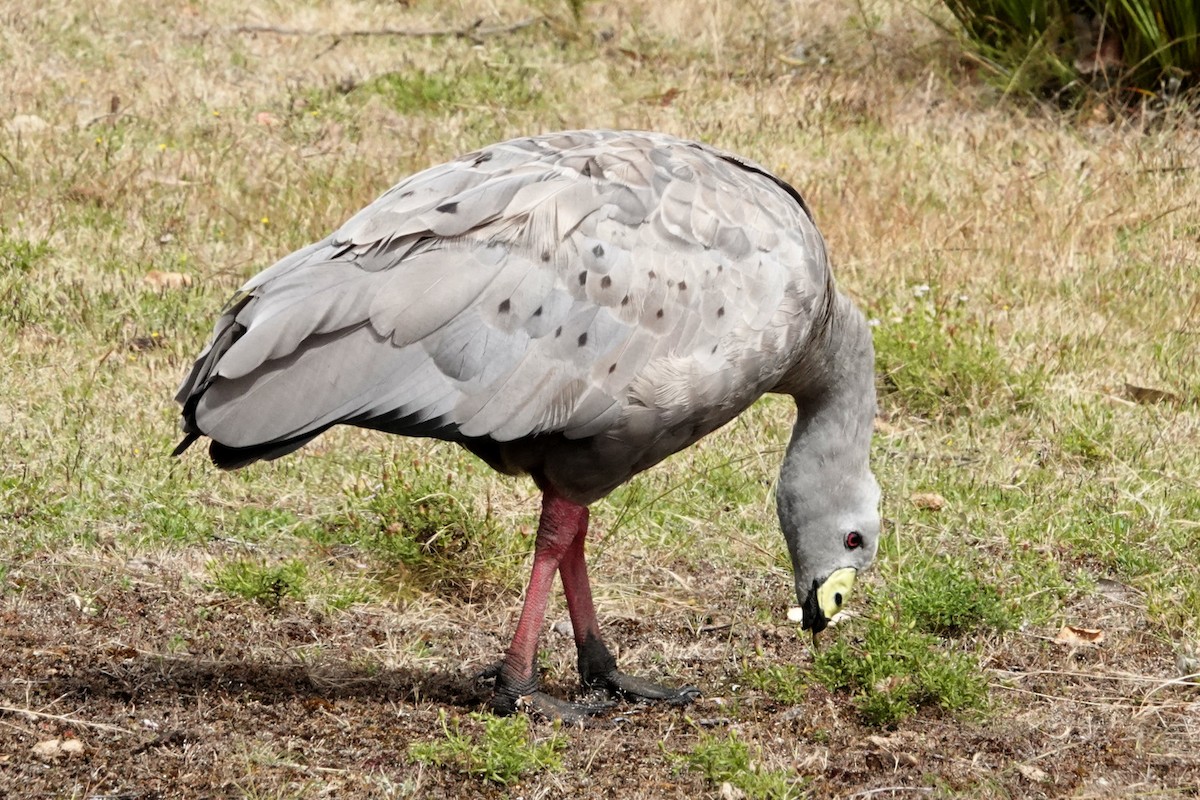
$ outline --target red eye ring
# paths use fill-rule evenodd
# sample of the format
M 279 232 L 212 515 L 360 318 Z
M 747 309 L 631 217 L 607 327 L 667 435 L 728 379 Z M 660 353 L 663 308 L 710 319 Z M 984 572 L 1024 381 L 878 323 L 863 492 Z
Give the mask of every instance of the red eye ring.
M 846 548 L 851 550 L 860 548 L 863 543 L 863 537 L 858 531 L 851 531 L 846 535 L 845 542 Z

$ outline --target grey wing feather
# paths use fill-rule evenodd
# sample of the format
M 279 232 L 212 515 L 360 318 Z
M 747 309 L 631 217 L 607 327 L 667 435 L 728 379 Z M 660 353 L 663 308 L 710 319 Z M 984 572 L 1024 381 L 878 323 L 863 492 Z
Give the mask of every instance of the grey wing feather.
M 802 207 L 772 180 L 711 149 L 650 134 L 584 132 L 510 141 L 419 174 L 395 186 L 325 240 L 280 261 L 248 282 L 219 321 L 214 338 L 180 388 L 186 428 L 237 449 L 300 440 L 341 421 L 399 432 L 504 442 L 549 432 L 572 438 L 630 439 L 628 461 L 647 465 L 731 418 L 787 372 L 789 353 L 808 333 L 802 308 L 788 295 L 817 296 L 827 285 L 823 244 Z

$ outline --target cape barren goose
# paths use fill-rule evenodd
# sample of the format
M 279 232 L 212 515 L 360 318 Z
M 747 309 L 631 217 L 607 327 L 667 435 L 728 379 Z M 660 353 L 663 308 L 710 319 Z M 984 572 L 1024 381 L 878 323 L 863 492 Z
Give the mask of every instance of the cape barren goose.
M 215 464 L 228 470 L 293 452 L 335 424 L 455 441 L 503 473 L 531 475 L 543 496 L 530 581 L 512 644 L 495 672 L 494 710 L 511 713 L 522 697 L 550 715 L 573 718 L 590 709 L 539 693 L 535 658 L 555 572 L 562 576 L 584 686 L 639 700 L 687 703 L 699 692 L 691 687 L 673 689 L 621 673 L 600 635 L 583 555 L 590 505 L 638 473 L 723 426 L 768 391 L 794 396 L 798 413 L 778 482 L 776 506 L 792 560 L 804 628 L 818 633 L 841 607 L 856 577 L 874 558 L 880 532 L 879 489 L 868 463 L 875 402 L 871 333 L 861 313 L 835 288 L 822 238 L 800 193 L 758 164 L 705 145 L 654 133 L 594 130 L 543 135 L 496 144 L 405 179 L 320 242 L 292 254 L 249 280 L 222 311 L 211 339 L 177 392 L 185 437 L 175 454 L 207 435 Z

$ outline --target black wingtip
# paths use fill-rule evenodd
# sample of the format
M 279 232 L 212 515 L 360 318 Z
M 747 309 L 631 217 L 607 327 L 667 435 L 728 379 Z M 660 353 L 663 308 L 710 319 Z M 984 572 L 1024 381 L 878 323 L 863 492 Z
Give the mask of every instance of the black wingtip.
M 214 465 L 223 470 L 235 470 L 260 460 L 275 460 L 302 447 L 330 426 L 325 426 L 318 430 L 288 439 L 243 447 L 232 447 L 215 440 L 211 442 L 209 453 Z

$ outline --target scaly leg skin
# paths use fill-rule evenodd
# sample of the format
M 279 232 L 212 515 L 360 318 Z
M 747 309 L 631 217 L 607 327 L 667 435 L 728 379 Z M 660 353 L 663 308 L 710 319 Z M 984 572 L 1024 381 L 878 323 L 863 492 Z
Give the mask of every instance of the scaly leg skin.
M 586 507 L 580 521 L 577 535 L 568 548 L 559 566 L 575 637 L 581 681 L 585 688 L 602 688 L 610 694 L 641 702 L 664 702 L 670 705 L 688 705 L 700 694 L 699 688 L 688 686 L 676 689 L 664 686 L 648 680 L 619 672 L 616 667 L 616 661 L 601 639 L 586 568 L 584 550 L 588 521 Z
M 589 704 L 572 703 L 554 698 L 538 690 L 538 678 L 535 664 L 539 633 L 543 625 L 548 597 L 555 572 L 561 572 L 569 611 L 575 632 L 581 678 L 586 687 L 602 687 L 610 693 L 641 701 L 664 701 L 673 705 L 686 705 L 700 693 L 693 687 L 672 689 L 618 672 L 614 658 L 601 641 L 584 560 L 584 546 L 588 522 L 588 509 L 546 490 L 536 542 L 533 568 L 524 604 L 513 639 L 503 662 L 485 673 L 496 678 L 492 708 L 498 714 L 512 714 L 525 702 L 544 715 L 569 722 L 580 722 L 611 707 L 611 703 Z
M 549 592 L 564 555 L 578 535 L 581 519 L 586 529 L 587 509 L 548 492 L 544 496 L 543 507 L 536 540 L 533 568 L 524 603 L 515 634 L 502 663 L 484 674 L 495 676 L 495 692 L 492 702 L 493 711 L 503 715 L 512 714 L 525 703 L 546 716 L 572 723 L 581 722 L 610 706 L 577 704 L 554 698 L 538 690 L 539 681 L 535 664 L 539 633 L 543 625 Z

